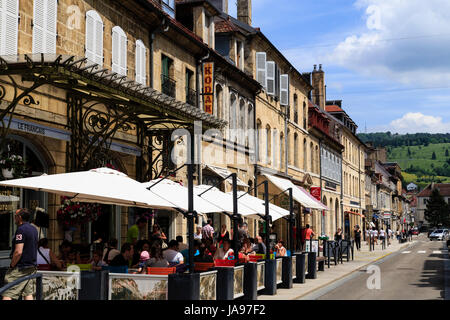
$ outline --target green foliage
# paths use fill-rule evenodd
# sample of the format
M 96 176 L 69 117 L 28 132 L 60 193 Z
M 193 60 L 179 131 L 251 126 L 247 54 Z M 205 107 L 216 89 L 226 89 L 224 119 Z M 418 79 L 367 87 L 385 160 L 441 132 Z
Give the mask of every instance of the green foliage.
M 436 153 L 434 152 L 433 151 L 431 159 L 434 160 L 436 160 Z
M 440 194 L 438 189 L 433 189 L 425 210 L 425 219 L 429 222 L 431 226 L 446 225 L 450 224 L 450 208 L 446 201 Z
M 395 147 L 408 146 L 418 146 L 423 145 L 427 146 L 430 144 L 446 143 L 450 143 L 450 133 L 444 134 L 439 134 L 421 133 L 400 135 L 398 134 L 393 135 L 389 132 L 381 132 L 377 133 L 361 133 L 357 136 L 364 142 L 372 142 L 375 146 L 379 147 L 384 146 L 384 147 L 391 146 Z

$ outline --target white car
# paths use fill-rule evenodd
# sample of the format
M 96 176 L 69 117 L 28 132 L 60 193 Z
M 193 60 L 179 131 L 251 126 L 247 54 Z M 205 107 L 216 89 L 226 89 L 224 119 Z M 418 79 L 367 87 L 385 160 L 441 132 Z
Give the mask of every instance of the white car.
M 449 233 L 448 229 L 438 229 L 434 231 L 429 235 L 429 238 L 431 241 L 436 239 L 437 240 L 442 240 L 440 241 L 447 240 Z

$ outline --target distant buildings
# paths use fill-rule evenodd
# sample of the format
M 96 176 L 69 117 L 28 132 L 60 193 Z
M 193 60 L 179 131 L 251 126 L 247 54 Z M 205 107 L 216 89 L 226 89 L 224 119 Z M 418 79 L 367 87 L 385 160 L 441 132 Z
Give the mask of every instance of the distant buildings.
M 425 219 L 425 210 L 427 206 L 427 202 L 433 190 L 433 189 L 437 189 L 446 202 L 450 204 L 450 184 L 445 184 L 431 183 L 420 192 L 417 196 L 417 206 L 415 218 L 418 226 L 428 226 L 429 224 Z

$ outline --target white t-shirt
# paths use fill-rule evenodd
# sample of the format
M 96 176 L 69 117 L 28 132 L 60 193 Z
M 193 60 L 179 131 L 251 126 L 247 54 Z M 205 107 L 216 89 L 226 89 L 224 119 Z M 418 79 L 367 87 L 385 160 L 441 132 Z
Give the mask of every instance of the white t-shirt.
M 385 237 L 385 231 L 384 230 L 380 230 L 380 237 Z
M 233 249 L 229 248 L 227 252 L 224 252 L 223 248 L 218 248 L 216 251 L 215 256 L 214 254 L 214 259 L 220 259 L 225 260 L 223 259 L 228 259 L 228 256 L 230 256 L 234 254 L 234 253 Z
M 183 255 L 179 252 L 171 249 L 166 249 L 168 250 L 163 251 L 163 255 L 166 260 L 170 263 L 184 263 L 184 259 Z
M 378 235 L 378 231 L 377 230 L 373 230 L 373 234 L 376 238 Z
M 393 233 L 391 229 L 388 229 L 388 232 L 389 236 L 392 236 L 392 232 Z

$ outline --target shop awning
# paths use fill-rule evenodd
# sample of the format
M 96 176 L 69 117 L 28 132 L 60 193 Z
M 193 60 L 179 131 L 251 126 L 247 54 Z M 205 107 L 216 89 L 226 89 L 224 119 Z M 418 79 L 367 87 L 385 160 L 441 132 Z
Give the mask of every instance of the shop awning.
M 304 193 L 313 201 L 317 204 L 317 205 L 322 207 L 322 210 L 330 211 L 330 209 L 325 205 L 312 196 L 312 195 L 303 188 L 299 186 L 296 186 Z
M 176 204 L 153 193 L 143 188 L 142 184 L 137 181 L 118 171 L 107 168 L 99 168 L 86 171 L 56 174 L 2 181 L 0 181 L 1 186 L 21 188 L 53 193 L 68 197 L 75 202 L 88 202 L 126 206 L 132 206 L 150 208 L 172 209 L 177 208 Z
M 288 193 L 287 189 L 292 188 L 293 192 L 293 196 L 294 200 L 301 204 L 303 206 L 307 208 L 323 210 L 323 205 L 319 205 L 303 192 L 295 185 L 289 180 L 287 179 L 276 177 L 272 175 L 264 173 L 263 175 L 281 191 Z
M 224 178 L 231 175 L 233 173 L 232 172 L 225 168 L 210 165 L 206 165 L 206 168 L 218 175 L 219 177 Z M 245 187 L 249 187 L 246 183 L 241 180 L 242 179 L 237 178 L 237 185 L 240 186 Z M 229 178 L 225 180 L 232 185 L 232 178 Z

